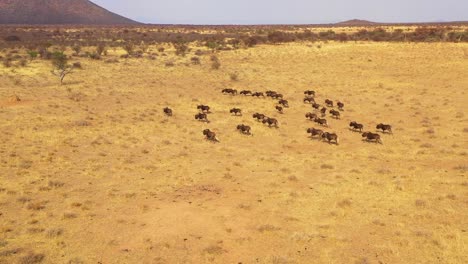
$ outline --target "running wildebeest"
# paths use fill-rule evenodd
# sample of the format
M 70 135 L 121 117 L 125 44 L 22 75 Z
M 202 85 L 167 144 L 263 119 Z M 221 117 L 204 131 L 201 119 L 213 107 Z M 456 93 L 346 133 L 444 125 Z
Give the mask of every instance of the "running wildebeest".
M 335 141 L 336 145 L 339 145 L 339 142 L 337 134 L 334 133 L 324 132 L 321 136 L 322 139 L 326 139 L 330 144 L 332 142 L 330 141 Z
M 304 91 L 304 94 L 310 96 L 315 96 L 315 91 L 311 90 L 306 90 L 308 91 Z
M 237 126 L 237 130 L 238 130 L 243 134 L 251 135 L 251 131 L 250 133 L 251 127 L 243 124 L 241 124 Z
M 172 109 L 171 109 L 167 107 L 166 106 L 163 110 L 164 113 L 168 116 L 172 116 L 173 112 Z
M 287 100 L 282 99 L 278 101 L 278 105 L 279 104 L 285 107 L 286 108 L 288 108 L 289 107 L 288 102 Z
M 269 127 L 273 126 L 277 128 L 278 128 L 278 123 L 277 119 L 273 118 L 266 117 L 268 118 L 263 119 L 262 123 L 264 124 L 268 124 Z
M 247 96 L 248 95 L 252 95 L 252 92 L 249 90 L 243 90 L 239 93 L 242 95 L 246 95 Z
M 225 88 L 227 89 L 223 89 L 222 92 L 224 94 L 228 94 L 235 95 L 237 94 L 237 90 L 229 88 Z
M 314 109 L 319 109 L 320 107 L 320 105 L 316 103 L 313 103 L 312 106 Z
M 366 139 L 364 140 L 371 141 L 375 141 L 377 143 L 383 144 L 383 143 L 379 134 L 368 132 L 366 132 L 362 134 L 363 139 L 365 137 Z
M 274 99 L 283 99 L 283 95 L 278 93 L 274 93 L 276 94 L 272 94 L 271 97 Z
M 352 127 L 353 130 L 359 130 L 361 133 L 364 127 L 363 125 L 358 123 L 354 121 L 353 121 L 351 122 L 350 122 L 349 126 Z
M 387 130 L 389 133 L 393 133 L 392 130 L 392 126 L 387 124 L 383 124 L 381 123 L 377 125 L 376 128 L 377 129 L 381 129 L 383 132 L 384 134 Z
M 266 96 L 271 97 L 277 94 L 279 94 L 275 91 L 269 90 L 265 92 Z
M 205 129 L 204 131 L 203 129 L 203 135 L 205 135 L 207 140 L 213 141 L 215 142 L 219 142 L 219 140 L 216 136 L 215 132 L 210 131 L 209 129 Z
M 205 113 L 199 113 L 195 115 L 195 119 L 200 121 L 209 123 L 209 121 L 207 117 L 207 114 Z
M 344 103 L 343 103 L 339 101 L 338 100 L 337 105 L 339 110 L 342 111 L 343 111 L 344 105 Z
M 279 113 L 283 114 L 283 107 L 279 106 L 275 106 L 275 108 Z
M 210 111 L 210 107 L 206 105 L 198 105 L 197 108 L 198 109 L 202 111 L 203 112 L 209 113 Z
M 307 133 L 311 134 L 311 137 L 318 136 L 319 136 L 319 139 L 323 133 L 323 131 L 319 129 L 312 128 L 308 128 L 307 131 Z
M 231 115 L 233 113 L 235 115 L 239 115 L 237 114 L 242 115 L 242 113 L 241 109 L 237 108 L 232 108 L 230 111 Z
M 322 117 L 326 116 L 326 114 L 327 108 L 323 107 L 320 111 L 322 115 Z
M 315 117 L 314 122 L 315 122 L 323 126 L 329 127 L 328 126 L 328 124 L 326 119 L 316 118 Z
M 305 117 L 310 120 L 315 120 L 316 117 L 317 119 L 317 115 L 313 113 L 309 113 L 311 112 L 307 113 L 306 112 Z
M 312 97 L 305 97 L 303 100 L 304 103 L 311 103 L 309 104 L 315 103 L 315 99 Z
M 256 97 L 265 97 L 263 93 L 264 92 L 256 92 L 251 94 L 253 95 L 251 96 Z
M 333 109 L 328 112 L 335 118 L 338 119 L 340 119 L 340 112 Z
M 254 115 L 253 113 L 253 118 L 256 118 L 258 122 L 259 121 L 260 121 L 266 118 L 266 116 L 264 114 L 256 113 Z
M 333 101 L 332 101 L 328 99 L 327 100 L 326 98 L 325 103 L 328 107 L 333 107 Z

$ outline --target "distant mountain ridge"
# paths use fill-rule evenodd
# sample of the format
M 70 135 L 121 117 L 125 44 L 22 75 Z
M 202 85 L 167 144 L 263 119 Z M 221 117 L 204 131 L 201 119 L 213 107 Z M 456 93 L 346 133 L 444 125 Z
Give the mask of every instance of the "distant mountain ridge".
M 99 6 L 88 0 L 0 0 L 0 24 L 96 24 L 101 25 L 124 24 L 138 24 L 138 22 L 132 20 L 111 12 Z
M 380 24 L 380 23 L 369 21 L 368 20 L 352 19 L 353 20 L 349 20 L 336 23 L 336 25 L 341 25 L 345 26 L 347 25 L 358 26 L 375 25 Z

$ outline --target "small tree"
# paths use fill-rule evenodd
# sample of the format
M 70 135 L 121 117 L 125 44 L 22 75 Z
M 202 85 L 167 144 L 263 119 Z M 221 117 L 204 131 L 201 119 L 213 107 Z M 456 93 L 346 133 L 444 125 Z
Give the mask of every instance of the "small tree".
M 132 55 L 134 50 L 134 44 L 129 42 L 130 43 L 126 43 L 123 47 L 125 51 L 126 51 L 128 55 Z
M 188 50 L 189 49 L 187 44 L 182 41 L 177 41 L 172 43 L 174 47 L 176 50 L 176 55 L 181 56 L 185 56 Z
M 102 44 L 98 44 L 96 48 L 96 53 L 100 56 L 104 55 L 103 54 L 103 53 L 107 53 L 106 51 L 106 47 L 105 45 L 101 43 Z
M 81 51 L 81 46 L 77 44 L 76 43 L 73 47 L 72 45 L 72 49 L 75 53 L 73 54 L 78 55 L 79 55 L 79 54 Z
M 69 65 L 68 62 L 68 57 L 62 52 L 54 52 L 52 55 L 52 64 L 54 68 L 51 73 L 59 77 L 60 79 L 61 84 L 63 84 L 63 80 L 65 76 L 72 72 L 73 66 Z
M 33 50 L 30 50 L 27 52 L 29 56 L 31 61 L 35 59 L 35 57 L 36 59 L 39 53 L 38 52 Z

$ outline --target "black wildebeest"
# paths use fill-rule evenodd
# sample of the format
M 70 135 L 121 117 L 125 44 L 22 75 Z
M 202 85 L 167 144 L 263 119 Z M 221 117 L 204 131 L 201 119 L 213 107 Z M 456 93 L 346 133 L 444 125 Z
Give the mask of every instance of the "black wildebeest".
M 393 133 L 392 130 L 392 126 L 387 124 L 383 124 L 381 123 L 377 125 L 376 128 L 377 129 L 381 129 L 383 132 L 384 134 L 387 130 L 389 133 Z
M 163 110 L 164 113 L 168 116 L 172 116 L 173 114 L 173 113 L 172 109 L 171 109 L 167 107 L 166 106 Z
M 277 94 L 279 94 L 275 91 L 269 90 L 265 92 L 266 96 L 271 97 L 272 97 Z
M 195 115 L 195 119 L 200 121 L 209 123 L 209 121 L 207 117 L 207 114 L 205 113 L 199 113 Z
M 307 90 L 303 92 L 305 93 L 304 94 L 308 96 L 315 96 L 315 91 L 311 90 Z
M 316 103 L 313 103 L 312 106 L 314 109 L 319 109 L 320 107 L 320 105 Z
M 324 107 L 320 110 L 322 117 L 326 116 L 326 113 L 327 109 L 328 108 Z
M 341 111 L 345 110 L 343 109 L 344 107 L 344 103 L 343 103 L 339 101 L 338 100 L 337 105 L 339 110 Z
M 264 114 L 256 113 L 252 115 L 254 119 L 255 118 L 258 120 L 256 121 L 260 121 L 266 118 L 266 116 Z
M 323 139 L 325 139 L 330 143 L 332 143 L 332 141 L 335 141 L 336 145 L 339 145 L 338 135 L 334 133 L 332 133 L 326 132 L 321 135 L 322 140 Z
M 319 129 L 312 128 L 308 128 L 307 131 L 307 133 L 311 134 L 311 137 L 318 136 L 319 136 L 319 139 L 323 133 L 323 131 Z
M 304 103 L 311 103 L 309 104 L 315 103 L 315 99 L 312 97 L 305 97 L 303 100 Z
M 205 135 L 206 139 L 211 141 L 218 142 L 219 142 L 219 140 L 216 136 L 216 133 L 211 131 L 212 130 L 206 129 L 204 130 L 203 131 L 203 135 Z
M 364 140 L 371 141 L 375 141 L 377 143 L 383 144 L 383 143 L 379 134 L 368 132 L 366 132 L 362 134 L 362 137 L 366 139 Z
M 317 115 L 313 113 L 309 113 L 311 112 L 307 113 L 306 112 L 305 117 L 310 120 L 315 120 L 316 117 L 317 119 Z
M 238 130 L 243 134 L 251 135 L 251 131 L 250 133 L 251 127 L 243 124 L 241 124 L 237 126 L 237 130 Z
M 325 103 L 328 107 L 333 107 L 333 101 L 332 101 L 328 99 L 327 100 L 326 98 Z
M 229 88 L 226 88 L 222 90 L 223 95 L 224 94 L 228 94 L 235 95 L 237 94 L 237 90 Z
M 268 118 L 263 119 L 262 123 L 264 124 L 268 124 L 269 127 L 273 126 L 277 128 L 278 128 L 278 123 L 277 119 L 273 118 L 266 117 Z
M 242 115 L 242 113 L 241 109 L 237 108 L 232 108 L 230 111 L 231 114 L 237 115 L 239 115 L 237 114 Z
M 276 107 L 275 105 L 275 108 L 279 113 L 283 114 L 283 107 L 277 105 Z
M 316 118 L 315 117 L 314 122 L 315 122 L 323 126 L 324 126 L 328 127 L 328 123 L 326 119 Z
M 264 96 L 263 92 L 255 92 L 251 94 L 253 95 L 251 96 L 256 97 L 264 97 Z
M 282 99 L 278 101 L 278 104 L 282 105 L 283 107 L 288 108 L 289 107 L 288 102 L 287 100 Z
M 248 96 L 246 95 L 252 95 L 252 92 L 249 90 L 243 90 L 239 93 L 242 95 Z
M 338 119 L 340 119 L 340 112 L 333 109 L 328 112 L 335 118 Z
M 283 95 L 278 93 L 271 96 L 273 99 L 283 99 Z
M 202 111 L 203 112 L 209 113 L 210 111 L 210 107 L 206 105 L 198 105 L 197 108 L 198 109 Z
M 349 126 L 353 128 L 352 129 L 361 131 L 361 133 L 364 127 L 363 125 L 358 123 L 354 121 L 353 121 L 351 122 L 350 122 Z

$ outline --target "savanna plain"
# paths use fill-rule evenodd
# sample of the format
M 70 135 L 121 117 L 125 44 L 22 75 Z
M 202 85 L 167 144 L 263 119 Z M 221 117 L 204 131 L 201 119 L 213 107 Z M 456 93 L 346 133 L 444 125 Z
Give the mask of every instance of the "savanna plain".
M 82 67 L 67 75 L 63 84 L 51 72 L 50 61 L 33 60 L 26 67 L 0 68 L 0 263 L 347 263 L 366 264 L 417 263 L 468 264 L 468 115 L 468 43 L 397 43 L 356 41 L 343 43 L 331 42 L 299 42 L 217 52 L 220 68 L 214 70 L 208 49 L 194 46 L 185 57 L 175 55 L 172 46 L 149 46 L 159 55 L 153 59 L 121 58 L 122 49 L 109 49 L 106 61 L 71 57 L 70 62 L 80 61 Z M 316 90 L 315 100 L 322 105 L 326 99 L 345 103 L 340 120 L 327 116 L 329 127 L 321 127 L 303 116 L 314 109 L 303 101 L 305 90 Z M 222 95 L 222 88 L 257 91 L 276 90 L 290 102 L 282 115 L 275 110 L 276 99 L 236 95 Z M 364 124 L 364 131 L 376 132 L 377 123 L 391 123 L 394 133 L 381 133 L 383 144 L 363 141 L 360 133 L 348 128 L 351 120 Z M 305 130 L 312 126 L 339 135 L 339 145 L 309 137 Z M 271 128 L 251 118 L 257 112 L 279 119 L 279 128 Z M 210 105 L 209 123 L 194 120 L 198 104 Z M 208 142 L 201 133 L 205 128 L 214 131 L 220 142 Z M 244 135 L 235 130 L 238 123 L 252 126 L 252 135 Z M 203 49 L 199 64 L 194 64 L 191 58 L 196 49 Z M 228 110 L 235 107 L 242 108 L 243 116 L 231 115 Z M 165 106 L 173 109 L 173 116 L 166 116 L 162 110 Z

